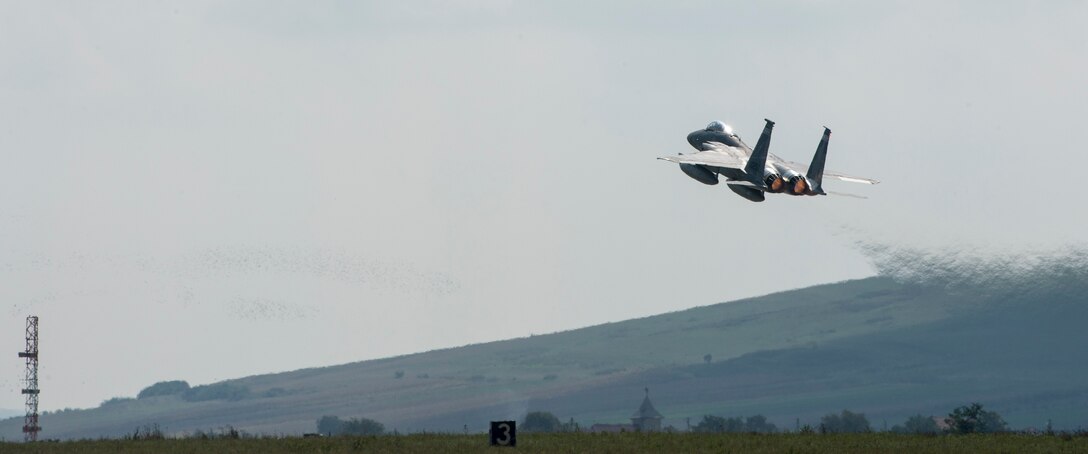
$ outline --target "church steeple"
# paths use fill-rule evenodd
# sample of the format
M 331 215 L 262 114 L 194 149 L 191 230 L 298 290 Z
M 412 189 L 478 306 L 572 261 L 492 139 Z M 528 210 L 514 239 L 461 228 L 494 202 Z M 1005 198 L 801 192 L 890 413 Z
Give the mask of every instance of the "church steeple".
M 644 388 L 645 395 L 641 405 L 631 418 L 633 424 L 637 430 L 648 431 L 660 430 L 661 422 L 663 417 L 654 407 L 649 398 L 649 393 L 648 388 Z

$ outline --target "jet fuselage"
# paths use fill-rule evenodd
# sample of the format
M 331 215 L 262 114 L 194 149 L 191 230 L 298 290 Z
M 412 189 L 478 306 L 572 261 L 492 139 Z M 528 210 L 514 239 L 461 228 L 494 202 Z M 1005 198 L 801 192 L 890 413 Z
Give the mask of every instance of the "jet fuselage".
M 706 151 L 710 149 L 708 143 L 717 142 L 728 146 L 743 149 L 749 156 L 753 151 L 737 135 L 708 129 L 701 129 L 692 132 L 687 136 L 687 140 L 691 146 L 700 151 Z M 727 185 L 729 189 L 744 198 L 756 202 L 765 201 L 765 195 L 763 191 L 757 189 L 741 186 Z M 746 178 L 743 170 L 730 168 L 715 168 L 714 172 L 732 180 L 741 180 Z M 712 173 L 704 166 L 695 166 L 681 163 L 681 169 L 691 177 L 707 184 L 712 184 L 698 178 L 695 174 L 702 172 Z M 698 167 L 693 169 L 683 167 L 685 166 Z
M 731 191 L 751 201 L 760 202 L 765 200 L 765 193 L 782 193 L 793 196 L 810 196 L 833 194 L 823 189 L 823 181 L 827 178 L 856 183 L 877 184 L 878 180 L 828 171 L 824 167 L 831 130 L 825 126 L 822 137 L 809 165 L 784 160 L 769 152 L 771 137 L 775 123 L 765 118 L 765 125 L 754 148 L 750 147 L 727 125 L 719 121 L 713 121 L 704 128 L 689 133 L 685 139 L 697 152 L 660 157 L 658 159 L 676 163 L 687 176 L 707 185 L 718 185 L 721 176 Z M 863 197 L 844 193 L 833 193 L 840 195 Z

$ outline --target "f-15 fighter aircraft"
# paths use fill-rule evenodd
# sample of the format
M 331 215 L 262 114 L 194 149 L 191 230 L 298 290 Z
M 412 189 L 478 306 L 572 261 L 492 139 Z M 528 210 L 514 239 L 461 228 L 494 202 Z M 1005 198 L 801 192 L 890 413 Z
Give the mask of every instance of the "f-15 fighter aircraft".
M 765 193 L 785 193 L 791 195 L 822 195 L 833 194 L 860 197 L 855 195 L 825 191 L 823 187 L 823 176 L 850 182 L 870 184 L 878 184 L 877 180 L 851 176 L 823 170 L 831 131 L 825 127 L 823 135 L 810 165 L 806 166 L 802 164 L 784 160 L 769 152 L 769 145 L 774 124 L 772 120 L 766 120 L 766 125 L 753 150 L 728 126 L 718 121 L 711 122 L 705 129 L 694 131 L 687 136 L 688 141 L 699 152 L 657 158 L 679 164 L 682 171 L 690 177 L 707 185 L 716 185 L 721 175 L 730 190 L 751 201 L 760 202 L 765 200 Z

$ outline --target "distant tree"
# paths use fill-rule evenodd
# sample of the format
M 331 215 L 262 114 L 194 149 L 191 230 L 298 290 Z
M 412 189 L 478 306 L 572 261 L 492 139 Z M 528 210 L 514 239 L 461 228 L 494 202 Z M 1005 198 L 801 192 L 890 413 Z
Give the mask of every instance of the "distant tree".
M 562 424 L 558 418 L 552 413 L 544 411 L 536 411 L 534 412 L 529 412 L 522 423 L 520 428 L 526 432 L 557 432 L 562 430 Z
M 692 425 L 692 431 L 699 433 L 717 433 L 724 432 L 725 422 L 725 418 L 713 415 L 704 415 L 703 419 L 693 427 Z
M 173 395 L 180 394 L 190 389 L 190 385 L 186 381 L 180 380 L 175 380 L 173 381 L 164 381 L 156 383 L 145 388 L 138 393 L 137 399 L 142 399 L 150 397 L 168 395 Z
M 745 423 L 740 417 L 725 418 L 720 416 L 710 415 L 705 415 L 702 420 L 691 429 L 695 432 L 708 433 L 735 433 L 745 431 Z
M 342 423 L 340 433 L 347 435 L 382 435 L 385 431 L 384 425 L 376 421 L 366 418 L 352 418 Z
M 844 409 L 841 414 L 829 414 L 822 417 L 820 426 L 821 432 L 836 433 L 859 433 L 870 432 L 871 428 L 869 422 L 863 413 L 854 413 Z
M 121 405 L 130 402 L 135 401 L 135 399 L 130 397 L 116 397 L 103 401 L 98 407 L 102 408 Z
M 287 395 L 292 394 L 287 390 L 280 387 L 274 387 L 268 389 L 261 393 L 261 397 L 271 398 L 274 397 L 278 397 Z
M 250 396 L 250 391 L 248 387 L 241 385 L 225 382 L 197 386 L 189 389 L 181 394 L 182 398 L 187 401 L 193 402 L 215 400 L 222 400 L 235 401 L 244 399 Z
M 336 435 L 340 434 L 343 422 L 338 416 L 326 415 L 318 419 L 316 425 L 318 433 L 329 435 Z
M 711 363 L 712 359 L 712 355 L 710 354 L 705 354 L 703 358 L 704 362 L 708 364 Z
M 924 416 L 919 414 L 909 417 L 902 426 L 897 425 L 892 427 L 891 432 L 910 434 L 935 434 L 939 432 L 939 428 L 932 417 Z
M 972 403 L 972 404 L 954 409 L 945 420 L 950 427 L 950 432 L 959 434 L 976 433 L 990 433 L 1008 431 L 1007 424 L 998 413 L 984 410 L 982 405 L 978 403 Z
M 997 413 L 992 411 L 982 411 L 979 416 L 980 428 L 987 433 L 1001 432 L 1005 432 L 1009 430 L 1007 422 Z
M 744 426 L 744 431 L 748 432 L 763 433 L 773 433 L 777 431 L 777 427 L 773 424 L 768 422 L 765 416 L 761 415 L 748 416 Z

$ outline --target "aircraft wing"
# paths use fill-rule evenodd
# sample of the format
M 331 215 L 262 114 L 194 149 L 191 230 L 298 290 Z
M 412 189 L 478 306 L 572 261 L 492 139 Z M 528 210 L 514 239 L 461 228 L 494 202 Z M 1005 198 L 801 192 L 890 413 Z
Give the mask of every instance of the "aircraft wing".
M 743 169 L 747 163 L 748 159 L 748 155 L 742 150 L 731 147 L 718 143 L 706 143 L 712 150 L 673 156 L 668 156 L 657 158 L 659 159 L 681 164 L 691 164 L 725 168 Z
M 843 181 L 874 185 L 880 182 L 877 180 L 868 178 L 852 176 L 832 171 L 825 170 L 823 174 L 824 177 L 834 178 Z M 775 159 L 781 164 L 801 174 L 807 174 L 808 165 L 790 161 L 786 161 L 774 156 Z

